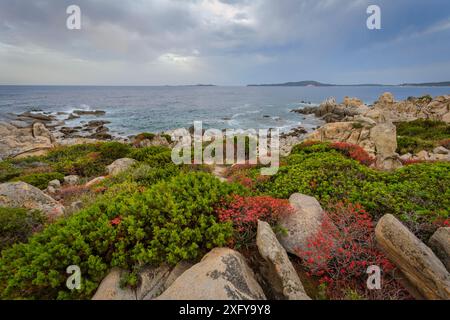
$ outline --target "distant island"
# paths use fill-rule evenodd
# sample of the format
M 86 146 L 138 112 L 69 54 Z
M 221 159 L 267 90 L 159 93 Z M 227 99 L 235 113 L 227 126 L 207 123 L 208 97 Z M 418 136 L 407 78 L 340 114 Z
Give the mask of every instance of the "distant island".
M 309 81 L 290 82 L 275 84 L 251 84 L 247 87 L 330 87 L 334 86 L 336 87 L 359 86 L 417 86 L 440 87 L 450 86 L 450 81 L 446 82 L 441 82 L 419 83 L 406 83 L 397 85 L 387 84 L 343 84 L 345 85 L 339 84 L 332 84 L 322 83 L 317 81 L 307 80 Z
M 402 84 L 399 86 L 424 86 L 439 87 L 443 87 L 450 86 L 450 81 L 446 81 L 448 82 L 440 82 L 422 83 L 408 83 Z
M 322 83 L 315 81 L 300 81 L 298 82 L 289 82 L 277 84 L 252 84 L 248 85 L 249 87 L 256 86 L 274 86 L 293 87 L 305 87 L 310 86 L 321 87 L 336 86 L 333 84 L 328 84 Z

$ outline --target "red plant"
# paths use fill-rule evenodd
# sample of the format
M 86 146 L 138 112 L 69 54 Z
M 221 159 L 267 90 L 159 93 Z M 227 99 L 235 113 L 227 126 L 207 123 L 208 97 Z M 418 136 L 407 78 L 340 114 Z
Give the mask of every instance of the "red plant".
M 409 165 L 418 164 L 426 162 L 425 160 L 412 159 L 408 159 L 406 160 L 400 160 L 403 165 L 405 166 Z
M 409 296 L 401 286 L 392 276 L 395 268 L 384 255 L 377 248 L 374 236 L 374 224 L 368 213 L 359 205 L 338 203 L 330 208 L 322 223 L 320 231 L 308 240 L 307 250 L 298 250 L 298 255 L 303 257 L 303 265 L 307 268 L 309 277 L 318 277 L 321 284 L 326 284 L 328 296 L 332 299 L 345 299 L 348 290 L 352 290 L 362 297 L 380 299 L 387 298 L 391 299 L 408 298 Z M 366 285 L 367 275 L 367 268 L 372 265 L 380 267 L 383 273 L 382 278 L 382 290 L 368 290 Z
M 330 147 L 357 161 L 364 165 L 368 166 L 372 165 L 375 161 L 375 158 L 371 157 L 368 153 L 368 152 L 358 145 L 342 142 L 337 142 L 330 145 L 332 146 Z
M 433 223 L 436 228 L 446 227 L 450 227 L 450 218 L 439 218 L 435 220 L 434 223 Z
M 251 242 L 254 238 L 256 234 L 258 220 L 266 221 L 273 226 L 277 225 L 278 218 L 282 215 L 290 213 L 292 209 L 290 206 L 288 201 L 265 196 L 249 197 L 234 196 L 231 202 L 222 204 L 216 211 L 220 221 L 223 222 L 232 222 L 235 232 L 235 242 L 240 245 L 245 245 Z
M 257 165 L 249 164 L 250 163 L 246 163 L 244 164 L 236 164 L 230 167 L 228 167 L 225 173 L 225 177 L 227 177 L 228 182 L 233 183 L 238 183 L 250 189 L 253 189 L 255 183 L 252 178 L 249 177 L 248 174 L 250 170 L 257 167 Z
M 227 179 L 228 182 L 233 183 L 238 183 L 242 185 L 247 188 L 252 189 L 254 188 L 254 181 L 250 178 L 244 173 L 240 173 L 229 177 Z

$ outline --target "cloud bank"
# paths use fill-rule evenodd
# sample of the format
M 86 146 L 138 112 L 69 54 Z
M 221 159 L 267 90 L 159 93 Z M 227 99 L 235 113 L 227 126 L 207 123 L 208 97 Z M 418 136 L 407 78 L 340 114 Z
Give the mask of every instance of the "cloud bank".
M 450 4 L 448 0 L 415 0 L 377 1 L 382 11 L 382 30 L 371 31 L 366 28 L 366 8 L 374 2 L 362 0 L 99 0 L 0 0 L 0 84 L 88 84 L 111 85 L 149 85 L 209 83 L 229 85 L 241 85 L 249 83 L 279 82 L 311 79 L 336 83 L 393 83 L 449 80 L 450 68 Z M 66 8 L 73 4 L 80 6 L 82 14 L 82 30 L 68 30 L 66 26 Z

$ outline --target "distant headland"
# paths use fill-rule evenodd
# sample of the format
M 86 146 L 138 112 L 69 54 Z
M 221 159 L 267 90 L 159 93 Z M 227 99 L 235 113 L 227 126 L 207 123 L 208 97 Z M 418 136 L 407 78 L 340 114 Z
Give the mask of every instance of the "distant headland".
M 390 84 L 331 84 L 323 83 L 316 81 L 308 80 L 306 81 L 293 82 L 289 82 L 274 84 L 249 84 L 248 87 L 328 87 L 337 86 L 341 87 L 350 86 L 416 86 L 437 87 L 443 87 L 450 86 L 450 81 L 444 82 L 415 83 L 406 83 L 394 85 Z

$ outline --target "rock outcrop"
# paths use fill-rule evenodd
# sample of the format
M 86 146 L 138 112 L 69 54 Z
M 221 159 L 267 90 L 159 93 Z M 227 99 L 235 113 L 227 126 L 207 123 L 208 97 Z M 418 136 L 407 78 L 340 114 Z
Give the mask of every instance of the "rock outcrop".
M 326 124 L 309 135 L 306 140 L 312 141 L 329 142 L 345 142 L 358 145 L 364 148 L 369 154 L 375 155 L 376 151 L 375 143 L 370 139 L 371 135 L 371 129 L 375 126 L 363 124 L 358 126 L 355 122 L 336 122 Z
M 13 182 L 11 183 L 6 183 L 0 184 L 0 206 L 5 207 L 15 207 L 41 211 L 50 219 L 54 219 L 63 215 L 65 210 L 61 204 L 37 188 L 26 183 L 22 182 Z
M 402 166 L 397 153 L 396 154 L 397 145 L 397 141 L 396 126 L 389 122 L 387 122 L 378 124 L 371 129 L 369 139 L 373 142 L 375 146 L 376 158 L 376 166 L 381 169 L 387 170 L 391 170 L 396 169 Z
M 127 170 L 137 162 L 136 160 L 128 158 L 123 158 L 115 161 L 110 165 L 108 166 L 107 167 L 108 174 L 111 176 L 115 176 Z
M 374 105 L 374 109 L 383 112 L 392 122 L 399 122 L 412 121 L 418 119 L 428 119 L 438 121 L 442 121 L 450 123 L 450 95 L 441 96 L 434 98 L 427 96 L 419 98 L 410 98 L 404 101 L 396 102 L 393 95 L 390 93 L 384 93 Z
M 298 250 L 303 251 L 307 250 L 308 240 L 319 232 L 325 213 L 317 200 L 313 197 L 308 196 L 296 193 L 291 196 L 289 200 L 291 205 L 294 209 L 292 213 L 281 216 L 279 223 L 282 228 L 286 229 L 287 233 L 288 234 L 279 236 L 279 241 L 286 251 L 292 254 L 298 255 Z
M 162 295 L 157 298 L 159 300 L 260 300 L 265 299 L 264 292 L 254 277 L 253 271 L 248 266 L 243 256 L 239 253 L 233 250 L 226 248 L 216 248 L 210 252 L 198 263 L 183 273 Z
M 334 98 L 328 98 L 317 107 L 308 107 L 296 110 L 293 110 L 293 112 L 304 114 L 313 114 L 317 117 L 322 118 L 328 123 L 343 121 L 345 118 L 360 115 L 368 111 L 368 107 L 364 105 L 362 101 L 356 98 L 345 97 L 342 104 L 338 104 Z
M 263 271 L 264 276 L 274 292 L 280 299 L 295 300 L 310 300 L 303 287 L 302 283 L 289 258 L 285 250 L 278 241 L 272 229 L 268 223 L 260 221 L 258 221 L 257 238 L 257 246 L 260 254 L 266 262 L 268 266 L 264 266 Z
M 329 123 L 308 135 L 307 140 L 311 141 L 332 142 L 344 142 L 359 145 L 371 155 L 377 158 L 376 166 L 381 169 L 389 170 L 398 168 L 402 165 L 396 152 L 397 146 L 397 142 L 396 127 L 390 122 L 377 123 L 359 118 L 359 121 L 349 122 L 341 122 Z
M 54 147 L 55 139 L 48 129 L 41 123 L 35 123 L 32 127 L 18 128 L 12 125 L 4 123 L 0 123 L 0 160 L 8 158 L 17 158 L 29 156 L 35 156 L 42 155 L 48 152 L 48 150 Z
M 138 300 L 152 300 L 156 298 L 164 292 L 168 288 L 173 284 L 173 282 L 187 270 L 193 266 L 192 264 L 188 262 L 182 261 L 172 268 L 167 265 L 163 265 L 157 268 L 151 267 L 144 268 L 139 274 L 140 281 L 140 285 L 136 291 Z
M 429 240 L 429 246 L 440 259 L 444 264 L 450 273 L 450 227 L 445 228 L 439 228 Z
M 389 214 L 381 218 L 376 227 L 375 233 L 378 244 L 388 257 L 402 272 L 413 286 L 427 299 L 437 299 L 450 300 L 450 275 L 441 261 L 436 256 L 431 249 L 422 242 L 413 234 L 399 221 L 393 216 Z
M 139 271 L 138 276 L 139 282 L 136 288 L 125 287 L 121 286 L 121 280 L 125 273 L 125 271 L 118 268 L 113 268 L 101 283 L 92 299 L 93 300 L 151 300 L 157 297 L 169 287 L 181 274 L 192 266 L 190 263 L 182 261 L 174 267 L 169 266 L 164 264 L 158 267 L 144 267 Z

